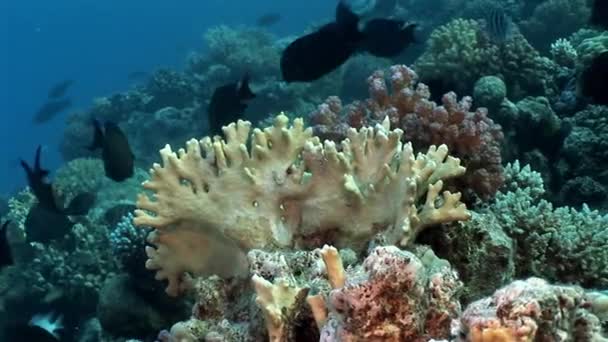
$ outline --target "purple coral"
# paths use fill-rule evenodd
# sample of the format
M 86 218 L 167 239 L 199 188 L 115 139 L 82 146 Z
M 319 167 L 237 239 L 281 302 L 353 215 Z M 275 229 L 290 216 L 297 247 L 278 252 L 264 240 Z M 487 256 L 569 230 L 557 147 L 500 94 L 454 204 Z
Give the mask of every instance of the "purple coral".
M 441 262 L 431 265 L 420 259 L 413 254 L 393 246 L 375 248 L 360 267 L 348 270 L 346 283 L 344 287 L 332 290 L 328 299 L 330 310 L 329 317 L 321 332 L 321 342 L 364 340 L 409 341 L 427 341 L 431 338 L 444 338 L 449 337 L 451 322 L 460 313 L 460 306 L 456 294 L 461 285 L 448 263 Z

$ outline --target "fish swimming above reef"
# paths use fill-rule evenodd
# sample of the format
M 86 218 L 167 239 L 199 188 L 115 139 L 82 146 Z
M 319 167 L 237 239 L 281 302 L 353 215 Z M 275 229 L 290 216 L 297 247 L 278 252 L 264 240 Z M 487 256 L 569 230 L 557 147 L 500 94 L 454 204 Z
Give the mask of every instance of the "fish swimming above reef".
M 127 138 L 118 125 L 109 121 L 105 123 L 103 129 L 99 120 L 93 120 L 94 128 L 94 137 L 93 142 L 89 148 L 92 151 L 100 148 L 102 151 L 102 157 L 105 173 L 107 177 L 117 182 L 123 181 L 131 177 L 134 172 L 134 161 L 135 157 L 131 149 Z
M 211 134 L 215 135 L 222 133 L 222 127 L 232 122 L 236 122 L 243 114 L 247 107 L 247 101 L 256 97 L 250 88 L 249 83 L 249 75 L 245 74 L 239 82 L 234 82 L 223 85 L 215 89 L 210 101 L 208 108 L 208 117 Z
M 366 52 L 378 57 L 394 57 L 403 52 L 405 48 L 416 41 L 414 34 L 417 25 L 412 23 L 408 24 L 401 20 L 387 19 L 373 19 L 364 24 L 362 29 L 359 28 L 360 18 L 341 0 L 336 9 L 336 16 L 335 21 L 325 25 L 316 31 L 301 37 L 290 43 L 281 55 L 281 70 L 284 82 L 308 82 L 316 80 L 336 69 L 343 64 L 354 54 L 358 52 Z
M 336 10 L 336 21 L 323 26 L 316 31 L 301 37 L 289 44 L 282 54 L 280 63 L 283 79 L 287 82 L 299 81 L 304 82 L 314 81 L 334 70 L 344 63 L 356 52 L 363 37 L 362 33 L 358 30 L 359 18 L 340 0 Z
M 50 100 L 44 103 L 38 110 L 34 116 L 33 121 L 34 123 L 39 124 L 45 123 L 51 120 L 64 111 L 72 106 L 72 102 L 71 99 L 67 98 L 68 99 Z
M 492 41 L 499 44 L 504 42 L 508 40 L 513 34 L 515 29 L 515 25 L 511 19 L 504 11 L 502 8 L 491 8 L 486 11 L 484 18 L 486 23 L 485 30 Z
M 593 103 L 601 105 L 608 105 L 608 51 L 606 51 L 593 58 L 593 59 L 587 68 L 585 68 L 580 77 L 580 90 L 582 95 L 589 98 Z
M 72 86 L 75 81 L 71 79 L 67 79 L 59 82 L 49 89 L 48 94 L 48 98 L 51 99 L 57 99 L 63 97 L 66 93 L 68 89 Z
M 605 30 L 608 30 L 608 0 L 594 0 L 593 2 L 591 15 L 590 20 L 590 25 L 596 26 Z
M 365 38 L 362 43 L 362 48 L 367 52 L 377 57 L 395 57 L 402 53 L 406 47 L 413 43 L 417 42 L 415 35 L 415 31 L 418 25 L 414 23 L 407 23 L 401 20 L 383 19 L 372 19 L 366 23 L 363 32 Z
M 52 211 L 38 203 L 30 208 L 24 224 L 26 236 L 26 240 L 28 243 L 32 242 L 47 243 L 53 240 L 60 239 L 70 232 L 74 224 L 67 215 L 62 212 L 58 212 Z
M 0 229 L 0 270 L 3 268 L 14 264 L 11 248 L 8 241 L 7 236 L 8 225 L 11 223 L 7 219 L 2 225 Z
M 271 26 L 277 23 L 281 20 L 281 15 L 278 13 L 266 13 L 257 18 L 256 22 L 256 26 L 267 27 Z
M 36 150 L 35 159 L 33 167 L 23 160 L 20 161 L 21 165 L 25 171 L 29 187 L 37 199 L 40 205 L 50 211 L 60 213 L 61 210 L 57 203 L 51 183 L 47 181 L 47 176 L 49 175 L 49 171 L 42 168 L 40 160 L 41 156 L 41 146 L 39 145 Z

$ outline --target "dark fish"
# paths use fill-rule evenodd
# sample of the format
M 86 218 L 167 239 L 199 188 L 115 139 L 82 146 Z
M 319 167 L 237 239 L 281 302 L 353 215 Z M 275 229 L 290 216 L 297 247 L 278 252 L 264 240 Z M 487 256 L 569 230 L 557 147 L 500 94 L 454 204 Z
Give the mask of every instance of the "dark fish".
M 69 99 L 51 100 L 45 103 L 36 113 L 32 121 L 37 124 L 41 124 L 49 121 L 56 117 L 59 114 L 67 109 L 72 106 L 72 101 L 68 98 Z
M 490 8 L 486 13 L 485 17 L 486 25 L 486 30 L 489 36 L 494 42 L 498 43 L 502 43 L 509 39 L 512 33 L 513 27 L 514 24 L 509 16 L 505 13 L 503 9 L 499 8 Z
M 383 57 L 387 58 L 397 56 L 403 52 L 408 45 L 417 42 L 415 35 L 417 24 L 407 23 L 401 20 L 383 19 L 373 19 L 367 22 L 363 30 L 365 38 L 362 44 L 362 49 L 367 52 L 377 57 Z
M 261 15 L 256 21 L 257 26 L 268 27 L 273 25 L 277 23 L 281 20 L 281 15 L 278 13 L 266 13 L 268 14 Z
M 63 97 L 67 91 L 72 85 L 74 81 L 75 80 L 67 79 L 56 84 L 49 90 L 48 94 L 48 98 L 51 99 L 57 99 Z
M 123 217 L 132 212 L 136 209 L 136 206 L 132 204 L 118 204 L 106 210 L 103 217 L 105 222 L 108 226 L 113 227 L 117 225 Z
M 102 149 L 102 157 L 104 164 L 104 168 L 106 176 L 115 181 L 120 182 L 130 178 L 134 172 L 134 155 L 131 150 L 127 137 L 117 125 L 111 122 L 106 122 L 104 126 L 103 131 L 100 122 L 94 119 L 94 139 L 92 145 L 88 148 L 91 150 Z
M 149 75 L 147 72 L 139 71 L 132 71 L 134 72 L 130 72 L 127 76 L 128 80 L 133 81 L 137 81 L 145 79 L 149 77 Z
M 594 0 L 592 8 L 592 11 L 590 19 L 590 23 L 593 25 L 608 31 L 608 0 Z
M 74 216 L 86 215 L 89 211 L 94 205 L 96 200 L 96 194 L 88 192 L 84 192 L 79 194 L 72 199 L 69 204 L 64 210 L 64 214 Z
M 57 203 L 51 183 L 47 182 L 46 178 L 50 172 L 46 169 L 42 169 L 40 161 L 41 151 L 41 146 L 38 146 L 36 152 L 34 164 L 33 168 L 23 160 L 21 160 L 21 164 L 27 176 L 28 184 L 40 205 L 48 210 L 58 213 L 61 212 L 60 208 Z
M 26 233 L 26 242 L 32 242 L 47 243 L 53 240 L 62 238 L 69 232 L 74 224 L 63 212 L 52 211 L 38 203 L 30 209 L 24 224 Z
M 235 121 L 241 117 L 247 107 L 246 101 L 255 98 L 255 94 L 251 90 L 249 86 L 249 75 L 245 74 L 240 82 L 233 82 L 216 88 L 211 98 L 208 108 L 208 115 L 210 130 L 212 134 L 221 134 L 223 126 Z
M 7 239 L 7 232 L 10 221 L 5 221 L 2 225 L 0 229 L 0 270 L 3 268 L 14 264 L 11 248 Z
M 26 341 L 45 342 L 59 342 L 59 339 L 49 332 L 43 328 L 39 326 L 35 326 L 22 324 L 14 328 L 9 331 L 9 342 L 22 342 Z
M 353 13 L 341 0 L 336 8 L 336 21 L 323 26 L 315 32 L 301 37 L 289 44 L 282 54 L 280 63 L 283 80 L 287 82 L 308 82 L 316 80 L 336 69 L 349 59 L 356 51 L 363 38 L 362 34 L 358 29 L 359 17 Z
M 595 104 L 604 105 L 608 105 L 608 51 L 606 51 L 593 58 L 593 59 L 588 67 L 582 72 L 580 80 L 581 94 L 591 99 Z

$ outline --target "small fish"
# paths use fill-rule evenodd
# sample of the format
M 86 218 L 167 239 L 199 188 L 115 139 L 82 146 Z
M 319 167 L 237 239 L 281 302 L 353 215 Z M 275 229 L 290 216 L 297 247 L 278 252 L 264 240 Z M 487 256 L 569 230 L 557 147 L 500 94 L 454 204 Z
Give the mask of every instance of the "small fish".
M 245 74 L 240 82 L 235 82 L 223 85 L 215 89 L 210 101 L 208 108 L 208 115 L 210 130 L 213 135 L 221 134 L 222 127 L 239 119 L 243 114 L 247 106 L 246 101 L 255 98 L 256 95 L 252 92 L 249 86 L 249 75 Z
M 504 11 L 502 8 L 490 8 L 486 13 L 485 17 L 486 25 L 486 31 L 491 39 L 495 42 L 500 44 L 506 41 L 511 37 L 514 28 L 514 24 L 511 19 Z
M 592 11 L 590 19 L 590 24 L 598 27 L 604 30 L 608 30 L 608 0 L 594 0 L 592 7 Z
M 606 51 L 593 58 L 590 64 L 582 73 L 580 77 L 580 89 L 583 96 L 590 98 L 593 103 L 601 105 L 608 105 L 608 51 Z
M 72 216 L 79 216 L 86 215 L 89 211 L 94 205 L 96 200 L 96 194 L 89 192 L 84 192 L 77 195 L 72 199 L 67 207 L 63 211 L 64 214 Z
M 282 53 L 280 63 L 283 80 L 287 82 L 308 82 L 316 80 L 336 69 L 348 60 L 357 50 L 360 43 L 363 39 L 363 34 L 358 30 L 359 17 L 351 11 L 349 7 L 340 1 L 336 9 L 336 18 L 334 22 L 325 25 L 316 31 L 301 37 L 292 42 Z
M 14 261 L 10 245 L 7 238 L 7 232 L 10 221 L 5 221 L 2 225 L 0 229 L 0 270 L 3 268 L 14 264 Z
M 103 130 L 99 121 L 94 119 L 94 138 L 93 142 L 89 148 L 91 150 L 102 149 L 102 157 L 104 164 L 104 168 L 106 176 L 117 182 L 123 181 L 131 177 L 134 172 L 134 161 L 135 157 L 131 150 L 127 137 L 122 131 L 119 126 L 111 122 L 105 122 Z
M 60 208 L 57 203 L 52 186 L 46 179 L 49 173 L 49 171 L 41 167 L 40 159 L 41 155 L 41 146 L 38 146 L 36 150 L 35 159 L 33 168 L 26 162 L 22 159 L 20 162 L 27 176 L 28 184 L 40 205 L 48 210 L 58 213 L 61 212 Z
M 40 124 L 45 123 L 51 120 L 64 111 L 72 106 L 72 102 L 69 98 L 67 99 L 51 100 L 42 105 L 39 109 L 34 116 L 33 121 L 36 124 Z
M 266 13 L 257 18 L 256 22 L 257 26 L 266 27 L 272 26 L 273 25 L 277 23 L 281 20 L 281 15 L 278 13 Z
M 385 57 L 383 58 L 395 57 L 402 53 L 410 44 L 417 42 L 415 35 L 415 31 L 418 25 L 413 23 L 407 23 L 401 20 L 385 19 L 372 19 L 366 23 L 363 32 L 365 38 L 362 44 L 362 49 L 367 52 L 377 57 Z
M 67 79 L 60 82 L 59 82 L 52 87 L 50 89 L 48 93 L 48 98 L 51 99 L 57 99 L 63 97 L 67 91 L 73 84 L 76 81 L 69 79 Z
M 30 208 L 24 224 L 26 235 L 26 242 L 32 242 L 47 243 L 53 240 L 60 239 L 70 232 L 74 224 L 67 215 L 61 212 L 52 211 L 38 203 Z

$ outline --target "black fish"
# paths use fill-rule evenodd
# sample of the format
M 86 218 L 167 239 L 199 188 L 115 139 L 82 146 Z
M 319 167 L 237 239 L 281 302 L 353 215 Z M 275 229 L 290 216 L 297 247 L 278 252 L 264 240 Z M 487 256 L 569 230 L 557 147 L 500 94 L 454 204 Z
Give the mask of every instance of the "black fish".
M 24 224 L 26 233 L 26 242 L 35 242 L 46 243 L 50 241 L 64 237 L 71 229 L 74 224 L 63 212 L 52 211 L 45 207 L 37 203 L 29 211 Z
M 593 3 L 592 11 L 590 19 L 590 23 L 593 25 L 608 31 L 608 0 L 595 0 Z
M 22 342 L 26 341 L 45 342 L 59 342 L 58 338 L 48 331 L 40 326 L 22 324 L 9 330 L 9 342 Z
M 7 237 L 7 232 L 10 221 L 5 221 L 2 225 L 0 229 L 0 270 L 3 268 L 14 264 L 11 248 L 8 242 Z
M 278 13 L 266 13 L 268 14 L 261 15 L 256 21 L 257 26 L 268 27 L 273 25 L 279 22 L 282 16 Z
M 499 8 L 492 8 L 487 11 L 485 16 L 486 26 L 486 31 L 488 35 L 494 42 L 498 43 L 502 43 L 506 41 L 511 36 L 513 29 L 514 25 L 512 21 L 509 16 L 505 13 L 503 9 Z
M 59 213 L 61 212 L 60 208 L 57 203 L 51 183 L 46 181 L 49 171 L 45 169 L 42 169 L 40 161 L 41 151 L 41 146 L 38 146 L 36 152 L 34 164 L 33 168 L 23 160 L 20 161 L 22 166 L 26 173 L 28 184 L 41 206 L 42 206 L 51 211 Z
M 41 124 L 51 120 L 59 114 L 67 109 L 72 106 L 72 101 L 68 98 L 69 99 L 51 100 L 42 105 L 42 106 L 36 113 L 33 118 L 33 122 L 37 124 Z
M 222 127 L 232 122 L 234 122 L 242 116 L 247 106 L 246 101 L 255 98 L 255 94 L 251 90 L 249 86 L 249 75 L 245 74 L 240 82 L 233 82 L 216 88 L 211 98 L 208 108 L 208 115 L 210 130 L 213 135 L 222 133 Z
M 79 194 L 72 199 L 69 204 L 63 211 L 64 214 L 74 216 L 86 215 L 93 206 L 96 200 L 96 194 L 88 192 L 84 192 Z
M 359 17 L 352 12 L 341 0 L 337 5 L 335 22 L 324 25 L 318 30 L 310 34 L 301 37 L 289 44 L 282 54 L 280 64 L 283 79 L 287 82 L 292 82 L 296 81 L 305 82 L 313 81 L 318 79 L 339 67 L 350 58 L 352 54 L 356 52 L 360 43 L 363 39 L 363 35 L 358 29 Z
M 49 90 L 48 94 L 48 98 L 51 99 L 57 99 L 64 96 L 67 91 L 71 86 L 74 82 L 74 80 L 68 79 L 66 79 L 56 84 Z
M 131 177 L 134 172 L 134 155 L 131 150 L 129 143 L 126 136 L 119 127 L 119 126 L 111 122 L 106 122 L 103 131 L 100 122 L 94 119 L 94 139 L 92 145 L 88 148 L 94 150 L 98 148 L 102 148 L 102 157 L 104 164 L 104 168 L 106 176 L 117 182 L 123 181 Z
M 580 80 L 581 91 L 582 95 L 590 98 L 595 104 L 604 105 L 608 105 L 608 51 L 606 51 L 593 58 L 593 59 L 588 67 L 582 72 Z
M 414 34 L 417 24 L 407 23 L 401 20 L 383 19 L 372 19 L 366 23 L 363 32 L 365 38 L 362 44 L 362 49 L 367 52 L 377 57 L 383 57 L 387 58 L 397 56 L 404 51 L 407 46 L 417 41 Z

